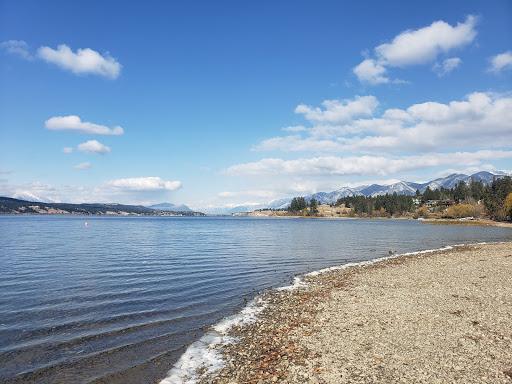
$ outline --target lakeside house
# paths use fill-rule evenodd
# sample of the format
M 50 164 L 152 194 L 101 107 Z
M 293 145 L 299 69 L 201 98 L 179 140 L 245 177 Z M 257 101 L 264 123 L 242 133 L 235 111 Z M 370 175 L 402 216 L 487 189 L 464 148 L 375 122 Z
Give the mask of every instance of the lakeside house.
M 424 203 L 430 211 L 438 210 L 442 210 L 448 208 L 448 207 L 456 204 L 457 203 L 453 200 L 449 199 L 444 199 L 440 200 L 428 200 Z

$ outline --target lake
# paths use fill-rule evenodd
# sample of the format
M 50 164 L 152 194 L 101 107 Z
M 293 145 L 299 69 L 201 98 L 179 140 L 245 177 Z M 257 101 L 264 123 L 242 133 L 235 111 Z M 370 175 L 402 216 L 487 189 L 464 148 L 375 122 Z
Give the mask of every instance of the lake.
M 512 240 L 512 230 L 507 228 L 424 224 L 413 220 L 341 220 L 274 218 L 230 218 L 216 217 L 192 218 L 32 216 L 0 216 L 0 383 L 152 383 L 161 380 L 190 343 L 200 338 L 210 325 L 237 311 L 260 291 L 288 284 L 295 275 L 335 265 L 386 256 L 390 250 L 400 253 L 464 243 Z

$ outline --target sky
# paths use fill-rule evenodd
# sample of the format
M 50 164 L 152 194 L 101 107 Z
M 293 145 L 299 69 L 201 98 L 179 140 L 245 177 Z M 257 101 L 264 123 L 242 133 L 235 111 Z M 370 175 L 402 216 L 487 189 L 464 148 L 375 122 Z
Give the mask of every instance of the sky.
M 218 1 L 13 1 L 0 0 L 0 195 L 54 202 L 184 203 L 201 210 L 269 202 L 274 199 L 376 182 L 389 183 L 399 180 L 424 181 L 455 172 L 469 173 L 481 170 L 512 170 L 512 1 L 431 1 L 427 2 L 379 1 L 260 1 L 256 2 Z

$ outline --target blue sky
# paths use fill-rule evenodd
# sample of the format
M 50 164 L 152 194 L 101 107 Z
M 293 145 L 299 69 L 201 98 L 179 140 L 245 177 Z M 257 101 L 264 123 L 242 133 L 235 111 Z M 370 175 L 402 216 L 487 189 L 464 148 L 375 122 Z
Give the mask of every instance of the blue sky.
M 240 2 L 134 2 L 0 1 L 0 194 L 57 201 L 115 201 L 128 203 L 177 202 L 200 208 L 262 202 L 286 196 L 333 189 L 344 185 L 401 179 L 421 181 L 450 172 L 483 169 L 512 170 L 512 5 L 511 1 L 351 2 L 320 1 Z M 112 134 L 113 127 L 122 127 L 122 134 Z

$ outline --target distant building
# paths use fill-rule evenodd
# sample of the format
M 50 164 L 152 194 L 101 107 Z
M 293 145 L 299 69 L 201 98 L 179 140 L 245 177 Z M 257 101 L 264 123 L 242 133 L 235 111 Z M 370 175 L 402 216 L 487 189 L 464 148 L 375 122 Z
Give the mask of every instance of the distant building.
M 448 207 L 456 204 L 457 203 L 453 200 L 449 199 L 445 199 L 441 200 L 429 200 L 425 202 L 425 204 L 428 208 L 430 211 L 446 209 Z

